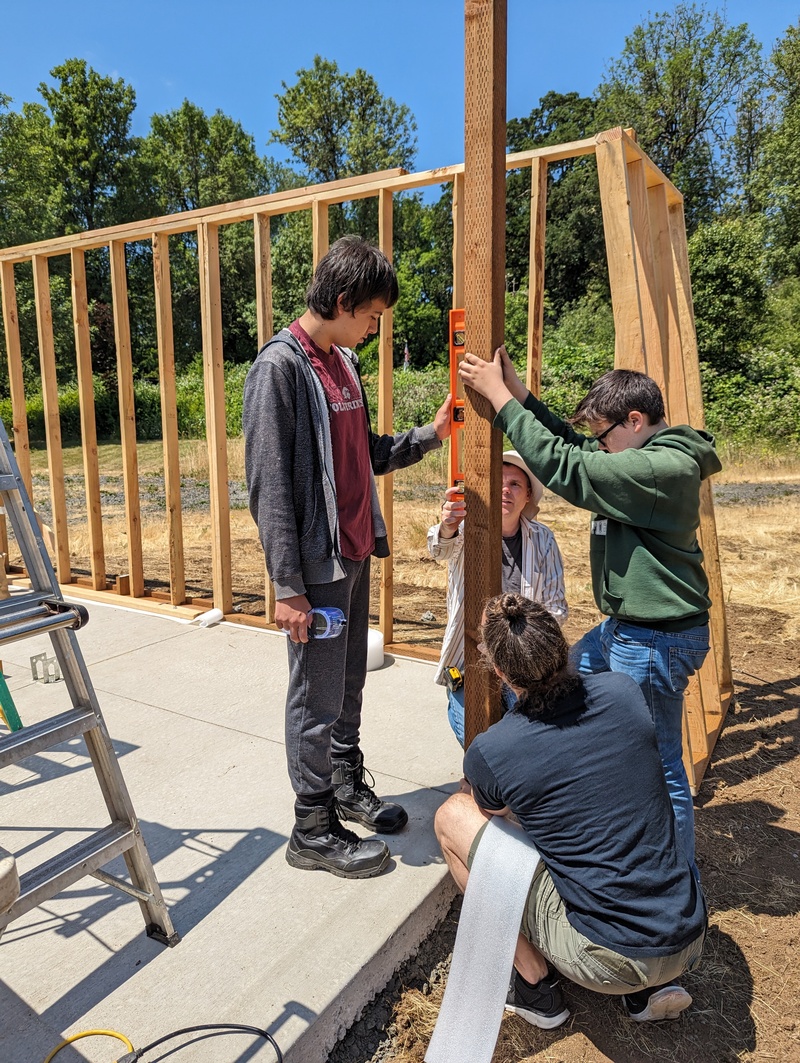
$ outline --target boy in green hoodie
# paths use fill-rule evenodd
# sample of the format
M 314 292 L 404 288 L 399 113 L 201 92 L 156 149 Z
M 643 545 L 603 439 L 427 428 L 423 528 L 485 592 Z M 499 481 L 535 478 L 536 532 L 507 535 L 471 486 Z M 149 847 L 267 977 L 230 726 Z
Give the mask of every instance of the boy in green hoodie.
M 459 371 L 464 382 L 489 400 L 497 415 L 494 421 L 545 486 L 574 505 L 591 511 L 590 559 L 595 603 L 608 618 L 577 641 L 570 655 L 582 675 L 609 670 L 629 674 L 641 687 L 654 721 L 657 740 L 680 837 L 689 862 L 696 874 L 692 798 L 682 759 L 683 696 L 690 677 L 702 664 L 709 650 L 708 609 L 711 604 L 697 534 L 700 481 L 722 469 L 710 435 L 687 426 L 668 426 L 660 388 L 649 376 L 629 370 L 613 370 L 598 378 L 567 423 L 554 416 L 520 381 L 503 346 L 490 363 L 467 353 Z M 586 425 L 593 434 L 587 437 L 573 430 L 575 424 Z M 613 781 L 609 780 L 609 799 L 613 801 Z

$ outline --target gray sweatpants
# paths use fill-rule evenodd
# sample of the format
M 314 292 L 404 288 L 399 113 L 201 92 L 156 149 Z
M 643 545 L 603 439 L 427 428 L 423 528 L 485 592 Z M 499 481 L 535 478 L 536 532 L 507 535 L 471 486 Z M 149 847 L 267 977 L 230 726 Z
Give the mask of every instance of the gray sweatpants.
M 310 640 L 305 644 L 292 642 L 288 637 L 289 685 L 287 694 L 285 736 L 289 777 L 299 803 L 312 806 L 331 795 L 332 758 L 343 759 L 355 756 L 358 750 L 363 688 L 365 683 L 368 645 L 370 559 L 359 562 L 344 559 L 346 577 L 333 583 L 307 585 L 306 595 L 312 607 L 332 606 L 340 608 L 348 619 L 344 631 L 336 638 Z

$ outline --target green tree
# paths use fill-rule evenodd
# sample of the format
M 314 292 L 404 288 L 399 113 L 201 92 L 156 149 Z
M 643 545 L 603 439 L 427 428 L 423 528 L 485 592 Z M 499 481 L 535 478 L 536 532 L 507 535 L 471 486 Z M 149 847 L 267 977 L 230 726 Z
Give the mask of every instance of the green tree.
M 278 102 L 278 129 L 271 131 L 272 141 L 286 147 L 309 183 L 326 182 L 395 167 L 413 168 L 416 151 L 416 123 L 408 108 L 381 94 L 374 78 L 360 67 L 352 74 L 340 72 L 337 63 L 315 56 L 313 67 L 297 71 L 297 80 L 291 87 L 282 81 L 283 91 L 275 96 Z M 372 239 L 377 235 L 377 202 L 373 199 L 356 200 L 348 209 L 335 208 L 330 211 L 330 235 L 332 240 L 353 229 Z
M 789 28 L 771 55 L 771 99 L 776 115 L 773 127 L 765 134 L 760 168 L 755 179 L 760 202 L 764 204 L 771 276 L 778 280 L 800 276 L 800 23 Z
M 312 182 L 323 182 L 397 166 L 411 167 L 414 161 L 416 146 L 416 123 L 408 108 L 381 94 L 374 78 L 359 67 L 353 74 L 341 73 L 337 63 L 315 56 L 313 67 L 297 71 L 297 81 L 291 87 L 282 81 L 283 92 L 277 95 L 279 128 L 272 131 L 273 141 L 286 146 Z
M 135 91 L 122 80 L 102 76 L 87 65 L 86 61 L 75 58 L 53 68 L 50 73 L 57 82 L 55 86 L 41 83 L 38 88 L 52 116 L 53 163 L 56 182 L 53 200 L 54 209 L 66 232 L 93 229 L 129 219 L 135 184 L 133 161 L 138 142 L 130 133 L 131 120 L 135 105 Z
M 11 98 L 0 95 L 0 247 L 12 246 L 52 236 L 56 231 L 55 221 L 49 209 L 49 199 L 55 186 L 54 165 L 50 121 L 44 108 L 38 104 L 24 104 L 20 112 L 10 111 Z
M 582 157 L 551 163 L 548 167 L 547 194 L 547 236 L 545 244 L 545 281 L 548 297 L 548 319 L 552 322 L 568 306 L 591 290 L 608 297 L 608 279 L 595 157 Z M 594 135 L 599 130 L 596 100 L 573 93 L 563 94 L 552 92 L 545 95 L 527 117 L 509 120 L 507 127 L 508 150 L 514 152 L 573 141 Z M 507 184 L 507 265 L 512 288 L 526 286 L 529 260 L 530 206 L 530 169 L 509 173 Z
M 633 126 L 645 151 L 686 195 L 687 221 L 691 230 L 714 214 L 725 194 L 730 182 L 719 166 L 721 148 L 725 145 L 737 104 L 751 88 L 761 72 L 760 46 L 746 25 L 730 26 L 723 13 L 680 2 L 673 10 L 655 14 L 626 37 L 622 55 L 611 64 L 607 77 L 598 89 L 603 126 Z
M 152 115 L 151 130 L 142 147 L 142 155 L 150 171 L 155 197 L 162 212 L 184 211 L 259 195 L 267 191 L 267 171 L 265 163 L 258 155 L 253 137 L 244 130 L 241 124 L 218 110 L 210 116 L 190 101 L 185 100 L 180 108 L 164 114 Z
M 763 263 L 763 225 L 760 217 L 752 218 L 735 217 L 719 219 L 699 228 L 688 241 L 699 357 L 719 372 L 732 372 L 745 368 L 751 349 L 762 336 L 767 302 L 767 293 Z

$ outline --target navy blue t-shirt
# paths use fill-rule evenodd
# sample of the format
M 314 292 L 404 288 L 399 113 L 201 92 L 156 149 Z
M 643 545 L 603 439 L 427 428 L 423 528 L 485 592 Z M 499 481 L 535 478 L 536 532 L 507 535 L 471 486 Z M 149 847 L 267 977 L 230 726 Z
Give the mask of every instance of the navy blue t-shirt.
M 637 683 L 625 674 L 606 672 L 584 677 L 583 688 L 561 700 L 552 719 L 534 721 L 514 710 L 474 739 L 464 758 L 464 772 L 479 806 L 491 811 L 509 807 L 537 848 L 564 903 L 570 923 L 593 942 L 630 957 L 675 954 L 700 935 L 706 923 L 705 902 L 677 834 L 650 713 Z

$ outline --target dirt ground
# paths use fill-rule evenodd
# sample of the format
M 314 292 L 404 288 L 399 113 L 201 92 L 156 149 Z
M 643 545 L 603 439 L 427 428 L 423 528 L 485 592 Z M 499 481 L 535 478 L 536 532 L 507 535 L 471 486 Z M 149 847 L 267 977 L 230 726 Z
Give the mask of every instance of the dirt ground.
M 504 1019 L 494 1063 L 573 1063 L 661 1061 L 704 1063 L 800 1060 L 800 980 L 796 956 L 800 925 L 800 759 L 800 468 L 796 462 L 731 462 L 715 487 L 715 505 L 736 698 L 695 802 L 698 860 L 711 914 L 711 927 L 701 968 L 683 980 L 695 1003 L 677 1022 L 639 1027 L 623 1017 L 618 1004 L 569 985 L 566 990 L 572 1018 L 553 1032 L 538 1031 L 512 1015 Z M 455 927 L 452 918 L 375 1002 L 331 1059 L 338 1063 L 421 1063 L 436 1015 Z M 445 569 L 427 557 L 424 534 L 437 515 L 445 469 L 431 465 L 395 477 L 395 640 L 431 649 L 440 640 L 445 620 Z M 598 619 L 591 598 L 587 553 L 587 517 L 546 492 L 540 516 L 554 530 L 563 554 L 571 613 L 566 632 L 572 640 Z M 263 558 L 237 482 L 232 483 L 232 526 L 237 611 L 263 612 Z M 208 594 L 210 562 L 207 492 L 201 479 L 186 478 L 184 499 L 187 579 L 196 595 Z M 162 490 L 158 475 L 142 469 L 145 573 L 153 581 L 166 579 Z M 120 477 L 107 475 L 103 502 L 108 571 L 125 571 L 124 541 L 118 536 Z M 85 556 L 79 500 L 69 510 L 76 568 Z M 47 500 L 43 492 L 36 505 L 47 518 Z M 377 618 L 378 574 L 375 570 L 373 606 Z

